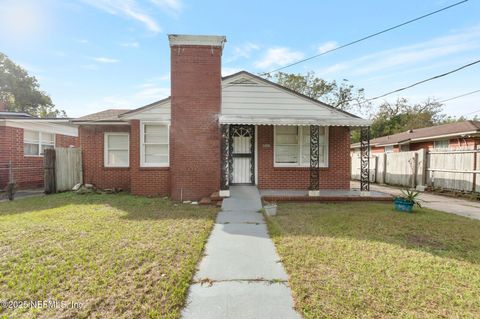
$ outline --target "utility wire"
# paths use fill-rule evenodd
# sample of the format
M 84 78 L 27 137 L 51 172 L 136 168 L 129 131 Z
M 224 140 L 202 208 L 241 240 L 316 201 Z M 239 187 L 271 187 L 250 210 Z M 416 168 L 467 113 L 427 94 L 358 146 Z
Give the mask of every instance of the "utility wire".
M 386 96 L 395 93 L 408 89 L 426 82 L 434 80 L 451 74 L 474 65 L 480 63 L 480 59 L 475 61 L 468 64 L 462 66 L 458 68 L 442 74 L 423 80 L 399 89 L 394 90 L 384 94 L 371 98 L 366 100 L 366 102 L 372 101 Z
M 264 74 L 274 73 L 290 67 L 316 58 L 337 50 L 353 45 L 360 42 L 382 34 L 412 23 L 430 16 L 449 9 L 459 5 L 467 2 L 469 0 L 464 0 L 459 2 L 458 2 L 448 6 L 440 9 L 421 16 L 383 30 L 369 35 L 348 43 L 342 45 L 326 51 L 312 56 L 295 62 L 278 68 L 271 71 L 263 73 Z
M 442 103 L 453 100 L 466 96 L 474 94 L 480 92 L 480 89 L 478 90 L 473 91 L 463 94 L 450 98 L 440 101 L 438 102 L 441 103 Z

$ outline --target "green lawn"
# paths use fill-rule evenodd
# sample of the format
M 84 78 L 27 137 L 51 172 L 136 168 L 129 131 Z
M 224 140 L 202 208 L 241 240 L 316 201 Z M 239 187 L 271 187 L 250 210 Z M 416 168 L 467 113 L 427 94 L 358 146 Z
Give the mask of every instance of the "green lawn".
M 175 205 L 165 199 L 150 199 L 123 194 L 117 195 L 79 195 L 67 193 L 0 203 L 0 300 L 53 300 L 67 303 L 78 303 L 79 309 L 24 309 L 8 310 L 0 308 L 0 317 L 20 318 L 178 318 L 186 296 L 191 279 L 216 215 L 217 208 L 186 205 Z
M 279 204 L 278 216 L 269 218 L 269 229 L 278 251 L 289 275 L 297 310 L 306 318 L 480 318 L 480 222 L 462 217 L 425 209 L 418 209 L 416 214 L 399 213 L 394 211 L 391 204 L 373 203 L 341 203 L 337 204 Z

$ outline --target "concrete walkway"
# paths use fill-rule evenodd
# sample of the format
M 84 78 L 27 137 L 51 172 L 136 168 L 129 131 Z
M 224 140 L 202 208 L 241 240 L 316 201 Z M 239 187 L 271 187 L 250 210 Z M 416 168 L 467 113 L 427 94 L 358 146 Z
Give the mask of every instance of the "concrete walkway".
M 262 206 L 259 193 L 256 187 L 248 186 L 231 187 L 231 197 L 223 201 L 222 210 L 219 214 L 212 232 L 206 246 L 205 255 L 194 278 L 194 283 L 190 288 L 187 305 L 182 314 L 183 318 L 190 319 L 197 318 L 201 319 L 230 318 L 240 319 L 261 318 L 301 318 L 293 309 L 293 301 L 288 283 L 288 277 L 276 253 L 273 243 L 269 237 L 263 216 L 257 212 Z
M 441 211 L 480 220 L 480 203 L 463 199 L 433 194 L 428 192 L 423 192 L 418 197 L 421 201 L 422 208 L 423 207 Z M 371 190 L 387 193 L 396 196 L 401 194 L 401 190 L 397 188 L 384 185 L 371 184 Z M 351 182 L 352 187 L 359 187 L 359 182 Z

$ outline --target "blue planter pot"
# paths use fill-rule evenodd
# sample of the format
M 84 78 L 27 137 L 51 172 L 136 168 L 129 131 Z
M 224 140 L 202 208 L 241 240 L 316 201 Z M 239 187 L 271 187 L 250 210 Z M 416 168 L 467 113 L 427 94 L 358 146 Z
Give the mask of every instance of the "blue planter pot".
M 394 200 L 394 204 L 395 210 L 404 212 L 408 212 L 411 213 L 413 209 L 413 203 L 407 200 L 401 198 L 397 198 Z

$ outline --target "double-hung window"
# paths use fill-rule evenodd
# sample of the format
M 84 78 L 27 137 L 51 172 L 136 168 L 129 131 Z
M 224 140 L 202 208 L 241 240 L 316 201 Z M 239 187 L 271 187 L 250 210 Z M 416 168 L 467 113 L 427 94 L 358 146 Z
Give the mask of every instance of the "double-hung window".
M 141 166 L 146 167 L 169 167 L 169 124 L 150 122 L 152 123 L 142 123 L 141 130 Z
M 274 156 L 275 166 L 280 167 L 308 167 L 310 164 L 310 126 L 275 126 L 274 131 Z M 324 127 L 319 127 L 319 167 L 328 167 L 328 128 Z
M 44 154 L 44 150 L 48 148 L 55 148 L 55 134 L 35 131 L 24 130 L 24 156 L 40 156 Z
M 129 133 L 105 133 L 104 138 L 104 167 L 129 167 Z

